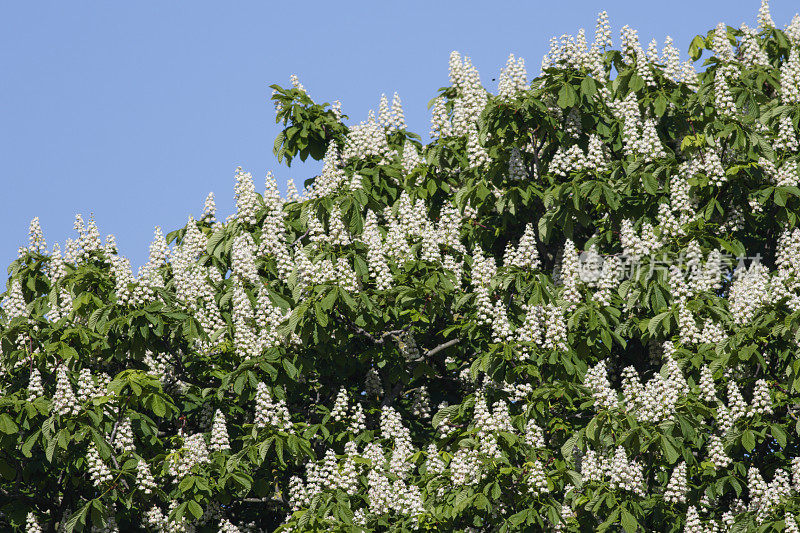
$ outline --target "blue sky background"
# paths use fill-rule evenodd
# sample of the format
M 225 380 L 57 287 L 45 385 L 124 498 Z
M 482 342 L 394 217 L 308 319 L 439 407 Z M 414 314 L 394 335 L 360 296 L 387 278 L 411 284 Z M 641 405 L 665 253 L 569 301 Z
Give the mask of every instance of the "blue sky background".
M 439 87 L 447 84 L 447 62 L 451 49 L 471 57 L 486 87 L 496 91 L 496 78 L 510 53 L 526 58 L 529 75 L 537 75 L 551 36 L 576 32 L 582 26 L 593 39 L 596 13 L 604 8 L 610 13 L 615 47 L 619 45 L 619 29 L 626 24 L 638 29 L 644 47 L 655 36 L 661 48 L 665 35 L 671 35 L 684 56 L 691 38 L 723 21 L 736 27 L 743 21 L 754 27 L 759 1 L 733 2 L 720 0 L 655 2 L 621 0 L 609 1 L 380 2 L 269 2 L 265 1 L 5 2 L 0 10 L 0 175 L 3 194 L 0 216 L 0 263 L 6 267 L 26 242 L 29 219 L 39 215 L 49 247 L 73 234 L 74 213 L 95 214 L 102 235 L 115 233 L 121 251 L 136 267 L 145 261 L 155 225 L 167 232 L 184 224 L 189 214 L 200 215 L 206 193 L 214 190 L 222 219 L 233 210 L 233 175 L 237 164 L 252 172 L 261 191 L 267 170 L 275 172 L 283 192 L 288 177 L 300 185 L 319 170 L 318 163 L 279 166 L 271 151 L 278 130 L 269 96 L 271 83 L 286 85 L 294 72 L 317 102 L 340 99 L 352 123 L 365 119 L 368 109 L 376 109 L 381 93 L 400 92 L 409 128 L 427 137 L 430 117 L 426 105 Z M 792 0 L 775 0 L 771 10 L 777 26 L 784 27 L 798 8 Z

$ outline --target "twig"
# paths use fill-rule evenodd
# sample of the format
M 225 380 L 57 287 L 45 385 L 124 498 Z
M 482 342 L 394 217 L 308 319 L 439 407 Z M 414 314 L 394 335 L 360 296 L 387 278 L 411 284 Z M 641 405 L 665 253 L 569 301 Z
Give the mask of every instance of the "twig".
M 292 243 L 292 247 L 296 247 L 297 246 L 301 243 L 302 239 L 309 235 L 310 231 L 310 227 L 305 233 L 300 236 Z
M 345 315 L 339 314 L 340 318 L 348 324 L 350 328 L 354 330 L 357 333 L 366 337 L 376 345 L 383 345 L 388 337 L 401 335 L 409 330 L 411 326 L 410 324 L 401 329 L 388 331 L 381 334 L 377 337 L 354 323 L 348 318 Z
M 425 355 L 429 357 L 434 355 L 439 352 L 457 344 L 461 340 L 457 338 L 456 339 L 452 339 L 441 344 L 427 351 Z
M 115 455 L 114 448 L 114 441 L 120 422 L 122 418 L 122 409 L 120 415 L 117 420 L 116 420 L 110 436 L 110 444 L 112 452 L 110 453 L 111 460 L 116 470 L 120 470 L 120 467 Z M 126 490 L 129 488 L 127 481 L 123 478 L 120 480 Z
M 404 384 L 402 381 L 398 381 L 387 395 L 386 395 L 381 403 L 382 406 L 388 406 L 399 396 L 403 389 Z M 443 350 L 458 344 L 460 339 L 456 338 L 445 342 L 425 352 L 425 357 L 430 357 Z M 422 363 L 419 363 L 409 372 L 413 375 L 417 368 Z

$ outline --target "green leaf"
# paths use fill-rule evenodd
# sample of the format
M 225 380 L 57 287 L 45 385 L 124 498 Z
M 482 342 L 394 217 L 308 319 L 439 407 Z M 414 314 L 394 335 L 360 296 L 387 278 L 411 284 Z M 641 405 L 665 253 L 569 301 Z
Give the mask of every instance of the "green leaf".
M 656 99 L 654 103 L 654 109 L 657 117 L 661 117 L 666 110 L 667 106 L 667 100 L 663 93 L 660 93 Z
M 668 463 L 673 464 L 678 460 L 679 454 L 671 438 L 665 435 L 661 435 L 661 447 L 666 459 L 667 459 Z
M 557 104 L 563 109 L 569 108 L 575 105 L 577 101 L 577 96 L 576 92 L 572 86 L 568 83 L 564 83 L 560 89 Z
M 201 506 L 195 501 L 188 501 L 188 509 L 191 514 L 198 520 L 203 514 L 203 510 Z
M 586 97 L 589 98 L 593 97 L 596 93 L 596 83 L 594 79 L 589 77 L 584 77 L 581 83 L 581 94 Z
M 748 452 L 752 452 L 755 447 L 755 435 L 751 430 L 747 429 L 742 434 L 741 441 L 742 445 Z
M 17 425 L 10 416 L 6 413 L 2 413 L 0 416 L 0 432 L 7 434 L 17 433 L 19 429 Z
M 77 524 L 86 525 L 86 517 L 89 511 L 93 504 L 94 500 L 89 500 L 81 509 L 80 511 L 70 516 L 70 517 L 66 524 L 66 529 L 67 533 L 72 533 Z
M 693 61 L 697 61 L 700 57 L 702 53 L 702 50 L 705 46 L 705 39 L 700 35 L 696 35 L 692 40 L 690 44 L 688 52 L 690 57 Z
M 654 195 L 658 194 L 658 188 L 659 190 L 658 182 L 652 174 L 644 172 L 640 176 L 641 181 L 644 188 L 649 194 Z
M 651 336 L 656 336 L 656 331 L 658 326 L 666 317 L 673 312 L 669 310 L 658 314 L 649 321 L 647 325 L 647 329 Z
M 771 434 L 776 440 L 781 448 L 785 448 L 787 441 L 787 434 L 781 426 L 777 424 L 772 424 L 770 427 Z
M 625 508 L 621 508 L 621 524 L 624 530 L 629 533 L 635 533 L 640 530 L 639 524 L 635 517 Z
M 32 457 L 32 449 L 34 445 L 39 438 L 41 434 L 41 430 L 38 430 L 33 433 L 27 437 L 20 450 L 25 457 L 30 458 Z

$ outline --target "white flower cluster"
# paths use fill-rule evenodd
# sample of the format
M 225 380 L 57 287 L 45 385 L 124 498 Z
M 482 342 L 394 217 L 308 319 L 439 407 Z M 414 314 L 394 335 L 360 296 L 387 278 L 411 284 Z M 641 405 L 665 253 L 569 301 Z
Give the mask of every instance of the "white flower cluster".
M 609 257 L 604 261 L 597 284 L 597 290 L 592 297 L 593 300 L 604 306 L 610 306 L 613 293 L 619 286 L 619 277 L 622 266 L 620 259 L 615 255 Z
M 181 244 L 174 249 L 171 258 L 171 264 L 176 295 L 196 317 L 206 334 L 210 336 L 216 331 L 226 326 L 214 297 L 214 289 L 210 276 L 210 272 L 219 272 L 211 265 L 210 270 L 202 266 L 197 262 L 199 257 L 205 252 L 207 240 L 204 234 L 199 231 L 193 218 L 189 217 L 187 225 L 187 231 Z
M 548 53 L 543 57 L 541 65 L 542 71 L 552 68 L 567 69 L 586 69 L 599 79 L 606 79 L 608 74 L 602 62 L 602 56 L 601 49 L 611 44 L 610 29 L 607 15 L 604 11 L 599 14 L 597 22 L 595 41 L 589 48 L 585 35 L 585 31 L 582 27 L 575 37 L 565 34 L 558 38 L 554 37 L 550 39 L 550 47 Z
M 97 449 L 93 443 L 89 449 L 86 456 L 86 460 L 90 477 L 95 486 L 99 489 L 102 489 L 105 484 L 110 483 L 113 478 L 110 470 L 101 458 Z
M 768 415 L 773 413 L 772 402 L 767 381 L 763 379 L 758 379 L 755 384 L 750 411 L 751 415 L 759 414 L 762 415 Z
M 440 455 L 438 450 L 435 444 L 429 444 L 426 450 L 427 457 L 426 464 L 426 470 L 428 474 L 435 475 L 440 475 L 444 473 L 446 466 Z
M 759 164 L 765 171 L 771 182 L 778 186 L 796 186 L 800 180 L 800 176 L 796 162 L 788 161 L 782 164 L 779 169 L 770 161 L 763 157 L 759 159 Z
M 437 97 L 434 101 L 432 112 L 430 133 L 429 134 L 432 139 L 436 139 L 450 136 L 453 134 L 449 116 L 447 112 L 446 103 L 445 99 L 441 97 Z
M 788 105 L 800 103 L 800 53 L 795 46 L 790 52 L 788 60 L 783 63 L 780 70 L 781 98 L 784 104 Z
M 527 91 L 529 87 L 526 70 L 523 58 L 515 59 L 514 55 L 510 54 L 505 67 L 501 72 L 499 80 L 498 91 L 498 95 L 504 98 L 513 98 L 518 94 Z
M 264 198 L 267 211 L 262 227 L 261 236 L 261 242 L 258 249 L 258 255 L 275 257 L 279 277 L 286 282 L 293 269 L 292 259 L 286 241 L 284 220 L 285 216 L 283 209 L 284 202 L 280 198 L 274 176 L 268 173 Z
M 242 530 L 227 519 L 225 518 L 220 520 L 219 527 L 219 533 L 242 533 Z
M 371 276 L 375 279 L 378 290 L 386 290 L 390 288 L 392 284 L 392 277 L 387 258 L 384 249 L 383 241 L 381 237 L 376 214 L 371 210 L 367 214 L 361 239 L 367 246 L 367 261 Z
M 259 428 L 270 426 L 282 431 L 290 431 L 292 427 L 291 420 L 285 400 L 273 401 L 272 396 L 267 386 L 263 383 L 259 383 L 257 387 L 256 398 L 255 418 L 254 425 Z
M 352 415 L 351 420 L 348 427 L 348 431 L 356 435 L 357 435 L 366 430 L 365 415 L 361 403 L 354 403 Z
M 632 366 L 626 367 L 622 372 L 622 390 L 624 401 L 624 408 L 629 412 L 634 412 L 636 417 L 639 421 L 657 423 L 671 419 L 674 415 L 678 400 L 684 396 L 688 384 L 674 359 L 668 357 L 664 366 L 663 373 L 667 375 L 656 374 L 643 386 L 639 380 L 638 374 Z
M 29 401 L 32 401 L 37 398 L 45 396 L 45 393 L 40 372 L 37 367 L 33 366 L 31 370 L 27 389 Z
M 385 94 L 381 96 L 379 107 L 379 124 L 389 130 L 401 130 L 406 129 L 404 114 L 401 101 L 397 92 L 395 92 L 392 100 L 391 111 Z
M 209 452 L 204 437 L 202 433 L 197 433 L 184 438 L 184 443 L 182 448 L 176 450 L 170 455 L 169 468 L 169 473 L 179 481 L 189 474 L 195 466 L 209 462 Z
M 631 220 L 625 219 L 621 222 L 620 237 L 621 245 L 625 255 L 632 258 L 637 258 L 650 255 L 660 247 L 660 240 L 656 235 L 650 222 L 645 221 L 641 225 L 639 232 L 637 233 Z
M 243 232 L 235 237 L 231 254 L 231 267 L 234 275 L 243 281 L 247 281 L 253 284 L 259 284 L 259 278 L 255 263 L 255 259 L 254 255 L 255 249 L 255 245 L 250 233 Z
M 529 491 L 536 496 L 549 493 L 548 481 L 543 467 L 539 459 L 535 459 L 531 465 L 528 480 Z
M 61 416 L 68 416 L 77 414 L 80 410 L 80 406 L 74 393 L 67 371 L 66 367 L 60 366 L 57 371 L 56 376 L 56 390 L 52 402 L 52 409 Z
M 214 418 L 211 433 L 211 438 L 209 447 L 210 451 L 230 451 L 230 446 L 225 415 L 217 408 Z
M 712 49 L 716 57 L 723 62 L 730 62 L 734 60 L 734 50 L 729 38 L 726 25 L 721 22 L 716 27 L 712 39 Z
M 346 137 L 345 144 L 342 154 L 342 158 L 345 162 L 352 158 L 363 159 L 370 157 L 377 157 L 381 164 L 388 163 L 392 157 L 392 153 L 389 147 L 385 128 L 376 122 L 374 114 L 371 110 L 368 115 L 367 121 L 351 126 Z
M 154 237 L 149 250 L 149 257 L 147 263 L 141 266 L 138 272 L 138 283 L 133 292 L 132 297 L 135 302 L 144 303 L 148 303 L 155 300 L 155 289 L 164 288 L 164 280 L 160 270 L 166 263 L 169 254 L 169 250 L 161 228 L 157 226 L 154 231 Z
M 497 439 L 497 432 L 501 432 L 515 433 L 511 420 L 507 404 L 505 401 L 499 400 L 494 403 L 491 411 L 489 410 L 484 393 L 481 392 L 476 395 L 474 411 L 474 424 L 478 438 L 479 450 L 482 456 L 499 458 L 501 454 Z
M 133 275 L 130 262 L 127 258 L 115 255 L 111 257 L 111 269 L 112 275 L 115 281 L 115 292 L 119 305 L 135 305 L 139 302 L 134 301 L 130 285 L 136 281 Z
M 463 136 L 469 133 L 470 127 L 475 125 L 488 100 L 488 94 L 481 84 L 478 71 L 472 64 L 469 57 L 462 58 L 458 52 L 454 51 L 450 53 L 449 68 L 449 78 L 457 93 L 453 103 L 451 126 L 452 135 Z M 477 143 L 477 134 L 475 139 Z
M 787 26 L 785 30 L 786 35 L 794 47 L 800 46 L 800 14 L 795 14 L 791 21 Z
M 709 455 L 709 461 L 718 469 L 725 469 L 733 460 L 725 453 L 722 441 L 718 435 L 712 435 L 709 439 L 708 443 Z
M 663 72 L 666 77 L 676 82 L 682 81 L 683 74 L 679 58 L 680 58 L 680 52 L 674 45 L 674 41 L 670 36 L 666 36 L 664 46 L 662 50 L 661 62 L 664 66 Z
M 701 397 L 708 402 L 716 402 L 717 400 L 716 391 L 712 372 L 707 365 L 702 365 L 700 377 L 699 386 Z
M 750 496 L 750 503 L 749 510 L 756 510 L 756 522 L 760 524 L 770 514 L 786 500 L 792 496 L 794 491 L 790 479 L 790 474 L 786 470 L 780 469 L 776 470 L 772 481 L 767 484 L 756 467 L 752 465 L 748 471 L 747 483 Z
M 359 487 L 358 477 L 359 469 L 355 461 L 357 454 L 357 447 L 354 441 L 348 441 L 345 445 L 345 453 L 344 462 L 340 464 L 334 451 L 330 448 L 326 452 L 324 458 L 321 462 L 310 462 L 306 464 L 306 482 L 294 475 L 290 480 L 289 488 L 290 504 L 295 511 L 310 504 L 314 497 L 324 491 L 340 489 L 351 496 L 355 495 Z
M 624 100 L 610 103 L 616 115 L 623 123 L 623 138 L 625 156 L 634 157 L 640 156 L 645 162 L 666 157 L 666 152 L 656 130 L 656 123 L 654 118 L 643 118 L 635 92 L 631 92 Z
M 38 520 L 33 512 L 29 512 L 26 518 L 25 533 L 43 533 L 43 529 L 39 523 Z
M 234 278 L 233 305 L 233 314 L 232 318 L 234 329 L 234 344 L 237 354 L 243 360 L 247 360 L 261 354 L 261 347 L 256 333 L 253 327 L 254 317 L 254 313 L 250 299 L 243 286 L 240 278 Z
M 407 477 L 413 467 L 410 459 L 413 454 L 413 448 L 409 430 L 402 423 L 402 419 L 395 409 L 389 406 L 384 406 L 381 412 L 380 421 L 380 427 L 382 438 L 394 440 L 394 448 L 390 459 L 389 468 L 390 472 L 399 478 L 403 479 Z
M 422 419 L 427 419 L 431 417 L 430 396 L 427 388 L 425 385 L 421 385 L 414 392 L 411 408 L 413 415 Z
M 27 252 L 41 254 L 46 254 L 46 244 L 41 227 L 39 217 L 35 217 L 30 221 L 28 236 L 29 234 L 29 244 L 27 248 L 20 248 L 19 255 L 21 257 Z
M 581 149 L 579 145 L 575 144 L 566 150 L 561 147 L 558 148 L 549 165 L 549 171 L 558 176 L 567 176 L 572 172 L 577 172 L 589 170 L 599 173 L 606 172 L 609 168 L 609 157 L 605 146 L 599 136 L 591 133 L 586 153 Z
M 68 316 L 72 310 L 73 297 L 70 291 L 64 286 L 60 286 L 58 292 L 58 297 L 56 302 L 51 302 L 51 308 L 46 315 L 48 319 L 55 322 Z M 67 273 L 65 263 L 61 254 L 60 245 L 54 244 L 47 272 L 51 289 L 60 285 Z
M 216 221 L 216 209 L 215 196 L 213 192 L 209 192 L 204 202 L 204 207 L 201 219 L 210 222 Z
M 617 394 L 612 388 L 607 376 L 606 360 L 598 362 L 595 366 L 589 368 L 586 373 L 584 379 L 584 386 L 590 390 L 595 401 L 595 405 L 597 409 L 615 409 L 618 405 L 618 399 Z
M 490 300 L 491 289 L 490 286 L 496 272 L 497 268 L 494 258 L 485 256 L 480 249 L 476 249 L 472 256 L 471 284 L 476 298 L 476 304 L 479 322 L 486 325 L 492 325 L 494 314 L 494 306 Z
M 736 106 L 734 101 L 726 77 L 735 75 L 737 71 L 721 67 L 716 71 L 714 84 L 715 104 L 716 109 L 723 115 L 734 117 L 737 112 Z
M 172 520 L 167 516 L 177 508 L 178 504 L 177 500 L 172 500 L 169 507 L 167 515 L 158 507 L 154 505 L 145 513 L 144 522 L 154 530 L 159 533 L 194 533 L 195 529 L 194 525 L 188 520 L 187 516 L 183 516 L 179 521 Z
M 236 182 L 235 189 L 236 209 L 236 219 L 242 223 L 251 225 L 256 223 L 255 215 L 258 208 L 258 199 L 252 176 L 249 172 L 244 172 L 241 167 L 237 167 L 235 176 Z
M 11 287 L 2 303 L 2 308 L 5 313 L 6 317 L 9 322 L 14 319 L 20 317 L 27 318 L 29 315 L 29 311 L 26 304 L 19 279 L 13 279 L 11 283 Z
M 412 516 L 419 516 L 425 513 L 420 490 L 416 485 L 407 485 L 403 480 L 398 479 L 390 483 L 387 477 L 373 468 L 368 474 L 368 490 L 367 497 L 370 513 L 381 515 L 393 511 L 399 515 Z
M 478 129 L 475 124 L 471 124 L 468 126 L 467 137 L 467 155 L 470 168 L 476 168 L 485 167 L 489 162 L 489 157 L 487 152 L 481 143 L 479 137 Z
M 629 461 L 625 450 L 622 446 L 618 446 L 615 451 L 613 457 L 602 456 L 598 458 L 597 453 L 591 449 L 587 450 L 581 461 L 581 474 L 584 480 L 590 482 L 601 482 L 607 479 L 612 488 L 630 491 L 643 498 L 645 486 L 643 465 L 636 461 Z
M 729 292 L 729 305 L 734 324 L 743 325 L 751 322 L 760 308 L 769 302 L 770 296 L 768 291 L 769 285 L 769 272 L 763 264 L 755 262 L 746 269 L 738 269 L 739 274 L 731 285 Z
M 747 24 L 742 23 L 740 27 L 742 34 L 742 38 L 739 45 L 738 54 L 743 65 L 751 68 L 758 67 L 769 67 L 769 59 L 766 53 L 761 46 L 758 35 L 758 30 L 749 28 Z
M 335 400 L 334 405 L 330 413 L 332 419 L 336 421 L 343 421 L 347 413 L 348 407 L 348 395 L 346 390 L 343 386 L 339 391 Z
M 155 481 L 147 462 L 141 458 L 137 458 L 136 477 L 136 486 L 143 494 L 148 495 L 154 491 L 156 487 Z
M 122 454 L 133 452 L 135 448 L 134 443 L 134 436 L 131 421 L 129 417 L 125 416 L 119 421 L 119 423 L 112 443 L 117 450 Z
M 537 425 L 535 420 L 532 419 L 528 421 L 525 430 L 525 440 L 528 445 L 534 448 L 545 448 L 545 439 L 543 429 Z
M 403 146 L 402 159 L 402 165 L 405 172 L 409 174 L 418 166 L 422 163 L 421 159 L 414 144 L 409 141 L 406 141 Z
M 576 306 L 581 300 L 581 296 L 579 288 L 581 284 L 580 275 L 580 263 L 577 248 L 571 239 L 567 239 L 565 243 L 560 264 L 560 268 L 557 278 L 563 286 L 563 290 L 560 297 L 568 303 L 567 308 L 568 311 L 574 310 Z
M 65 258 L 68 262 L 80 263 L 86 260 L 95 252 L 100 252 L 103 248 L 101 238 L 93 214 L 89 216 L 89 221 L 85 225 L 82 216 L 76 213 L 74 228 L 79 234 L 79 239 L 77 242 L 68 240 L 67 255 Z
M 459 448 L 454 455 L 449 466 L 452 482 L 455 486 L 461 486 L 479 483 L 484 478 L 486 474 L 482 467 L 482 463 L 478 451 L 465 448 Z
M 687 465 L 683 460 L 674 469 L 671 475 L 664 494 L 664 499 L 668 502 L 675 504 L 682 503 L 686 503 L 686 494 L 688 490 L 687 475 Z
M 777 151 L 782 150 L 789 152 L 797 152 L 800 148 L 800 144 L 791 119 L 789 115 L 782 115 L 778 121 L 778 135 L 773 144 L 773 149 Z

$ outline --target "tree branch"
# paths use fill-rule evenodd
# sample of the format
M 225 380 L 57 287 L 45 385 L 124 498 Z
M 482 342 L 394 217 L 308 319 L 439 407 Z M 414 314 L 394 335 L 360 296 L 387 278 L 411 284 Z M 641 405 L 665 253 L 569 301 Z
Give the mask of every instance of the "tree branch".
M 381 403 L 382 406 L 389 406 L 399 396 L 403 389 L 404 385 L 403 381 L 398 381 L 392 388 L 390 392 L 385 395 Z M 426 351 L 423 359 L 434 355 L 439 352 L 455 345 L 461 340 L 456 338 L 440 344 L 432 349 Z M 413 375 L 417 368 L 422 363 L 420 362 L 409 372 Z
M 439 352 L 455 345 L 459 343 L 460 339 L 456 338 L 457 339 L 452 339 L 441 344 L 427 351 L 425 355 L 428 357 L 432 356 Z
M 385 343 L 386 339 L 391 337 L 401 335 L 409 330 L 411 326 L 410 324 L 401 329 L 388 331 L 383 333 L 378 337 L 355 324 L 348 318 L 340 313 L 339 316 L 354 332 L 367 338 L 373 343 L 377 345 L 382 345 Z
M 310 229 L 307 230 L 307 231 L 292 242 L 291 246 L 294 247 L 298 246 L 301 243 L 302 239 L 309 235 L 310 231 Z

